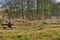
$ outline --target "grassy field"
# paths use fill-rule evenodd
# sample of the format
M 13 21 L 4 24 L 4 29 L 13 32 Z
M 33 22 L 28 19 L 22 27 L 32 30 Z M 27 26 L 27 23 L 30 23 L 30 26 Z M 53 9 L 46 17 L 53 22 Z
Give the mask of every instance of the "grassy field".
M 0 31 L 0 40 L 60 40 L 60 27 L 59 29 L 60 26 L 57 25 L 60 25 L 60 24 L 42 24 L 44 25 L 36 26 L 17 26 L 11 29 L 7 28 L 4 30 L 1 26 Z

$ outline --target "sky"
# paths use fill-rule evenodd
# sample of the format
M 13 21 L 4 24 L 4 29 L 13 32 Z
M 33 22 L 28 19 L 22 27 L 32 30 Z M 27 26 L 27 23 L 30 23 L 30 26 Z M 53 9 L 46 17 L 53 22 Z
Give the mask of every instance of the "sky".
M 55 0 L 58 2 L 60 2 L 60 0 Z
M 0 0 L 0 6 L 1 8 L 3 3 L 4 4 L 6 0 Z M 54 0 L 57 4 L 58 2 L 59 4 L 60 0 Z
M 5 0 L 0 0 L 0 2 L 3 2 Z
M 0 7 L 2 7 L 2 5 L 4 1 L 5 0 L 0 0 Z
M 57 3 L 60 2 L 60 0 L 56 0 Z

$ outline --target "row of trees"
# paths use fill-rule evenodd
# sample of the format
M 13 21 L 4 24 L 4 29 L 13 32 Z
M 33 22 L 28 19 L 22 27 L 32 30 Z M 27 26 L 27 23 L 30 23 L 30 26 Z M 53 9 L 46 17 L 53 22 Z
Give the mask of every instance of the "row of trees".
M 37 20 L 50 18 L 54 17 L 58 17 L 56 18 L 60 17 L 60 3 L 54 4 L 52 0 L 12 0 L 8 2 L 6 2 L 8 3 L 4 5 L 8 5 L 7 6 L 4 13 L 8 14 L 10 18 L 19 18 L 32 20 L 36 20 L 37 18 Z

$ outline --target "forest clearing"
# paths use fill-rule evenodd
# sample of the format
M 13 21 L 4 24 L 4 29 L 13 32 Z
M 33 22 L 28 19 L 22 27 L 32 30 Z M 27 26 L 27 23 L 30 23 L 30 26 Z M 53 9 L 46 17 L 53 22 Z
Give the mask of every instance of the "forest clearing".
M 60 40 L 60 0 L 0 0 L 0 40 Z

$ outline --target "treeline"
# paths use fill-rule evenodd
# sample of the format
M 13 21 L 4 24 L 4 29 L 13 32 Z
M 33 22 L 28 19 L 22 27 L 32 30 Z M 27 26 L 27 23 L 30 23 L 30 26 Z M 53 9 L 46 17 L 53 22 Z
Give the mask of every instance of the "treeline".
M 24 19 L 35 20 L 46 19 L 54 17 L 59 18 L 60 16 L 60 3 L 55 4 L 52 0 L 12 0 L 6 3 L 8 3 L 9 4 L 5 4 L 9 6 L 5 8 L 7 9 L 4 10 L 4 13 L 8 14 L 8 17 L 12 18 L 10 19 L 16 18 L 20 18 Z

